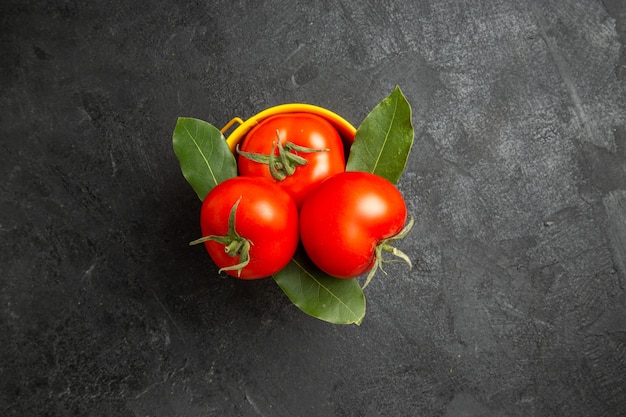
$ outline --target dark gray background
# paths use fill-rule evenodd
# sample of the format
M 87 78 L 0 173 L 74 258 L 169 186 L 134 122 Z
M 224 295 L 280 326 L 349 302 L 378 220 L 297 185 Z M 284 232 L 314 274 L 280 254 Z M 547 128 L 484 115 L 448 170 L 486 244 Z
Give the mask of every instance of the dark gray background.
M 10 1 L 0 5 L 0 412 L 4 416 L 479 416 L 626 416 L 626 58 L 626 4 L 621 0 L 523 1 L 188 1 Z M 417 225 L 400 247 L 416 261 L 413 271 L 393 264 L 366 289 L 368 311 L 362 326 L 334 326 L 307 316 L 291 304 L 272 280 L 244 282 L 218 275 L 203 249 L 186 245 L 198 235 L 199 200 L 183 179 L 170 142 L 177 116 L 199 117 L 220 127 L 234 116 L 247 117 L 278 103 L 305 102 L 329 108 L 357 125 L 398 84 L 412 103 L 416 141 L 400 186 Z

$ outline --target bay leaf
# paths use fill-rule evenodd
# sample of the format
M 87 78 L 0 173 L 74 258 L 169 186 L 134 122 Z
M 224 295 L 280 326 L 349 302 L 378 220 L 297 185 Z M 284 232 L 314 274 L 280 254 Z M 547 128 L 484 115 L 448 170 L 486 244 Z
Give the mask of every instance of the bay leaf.
M 414 139 L 414 131 L 412 123 L 412 113 L 410 105 L 400 89 L 396 87 L 392 93 L 382 101 L 370 112 L 357 129 L 353 145 L 352 144 L 345 171 L 362 171 L 377 174 L 396 184 L 403 173 Z
M 284 269 L 272 276 L 279 286 L 292 302 L 305 313 L 322 320 L 335 324 L 355 324 L 360 325 L 365 315 L 365 298 L 361 287 L 356 279 L 340 279 L 329 276 L 313 265 L 306 255 L 298 252 Z
M 236 160 L 229 148 L 222 133 L 215 127 L 209 123 L 198 119 L 180 117 L 177 121 L 173 135 L 173 143 L 174 151 L 179 161 L 183 175 L 202 201 L 210 190 L 216 185 L 225 180 L 237 176 Z

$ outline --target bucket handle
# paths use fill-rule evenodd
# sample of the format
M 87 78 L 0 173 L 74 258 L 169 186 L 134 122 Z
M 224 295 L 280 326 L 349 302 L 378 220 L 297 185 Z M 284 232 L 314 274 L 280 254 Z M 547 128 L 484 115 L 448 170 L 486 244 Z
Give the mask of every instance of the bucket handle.
M 229 121 L 220 131 L 223 134 L 225 134 L 233 125 L 237 123 L 241 126 L 244 122 L 241 118 L 237 117 L 235 117 Z

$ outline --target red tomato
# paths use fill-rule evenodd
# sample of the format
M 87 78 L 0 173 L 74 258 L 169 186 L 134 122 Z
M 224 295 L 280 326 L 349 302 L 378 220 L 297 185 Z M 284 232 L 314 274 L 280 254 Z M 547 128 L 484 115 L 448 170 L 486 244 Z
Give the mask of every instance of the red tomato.
M 300 212 L 300 233 L 302 242 L 306 252 L 312 261 L 323 271 L 332 276 L 339 278 L 353 278 L 370 270 L 375 266 L 377 258 L 376 247 L 384 240 L 398 235 L 403 229 L 407 216 L 407 210 L 403 197 L 393 184 L 378 175 L 362 172 L 345 172 L 336 175 L 321 183 L 305 200 Z
M 345 170 L 345 161 L 343 143 L 339 134 L 330 122 L 319 116 L 309 113 L 290 113 L 273 116 L 263 121 L 248 133 L 239 149 L 238 164 L 240 176 L 259 176 L 274 180 L 293 197 L 298 207 L 300 207 L 306 195 L 327 177 Z M 269 160 L 270 154 L 274 160 Z
M 192 243 L 204 243 L 211 258 L 221 270 L 232 276 L 243 279 L 256 279 L 270 276 L 284 268 L 293 256 L 298 244 L 298 211 L 293 199 L 283 190 L 271 181 L 256 177 L 235 177 L 222 182 L 213 188 L 204 199 L 200 214 L 201 229 L 204 237 Z M 246 254 L 249 260 L 245 266 Z

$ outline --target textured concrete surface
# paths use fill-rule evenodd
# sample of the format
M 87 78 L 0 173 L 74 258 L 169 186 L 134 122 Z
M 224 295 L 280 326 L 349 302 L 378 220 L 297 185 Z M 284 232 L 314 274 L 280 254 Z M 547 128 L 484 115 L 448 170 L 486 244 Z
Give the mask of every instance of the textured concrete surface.
M 626 416 L 626 4 L 621 0 L 367 1 L 270 1 L 156 2 L 8 1 L 0 4 L 0 412 L 3 416 L 499 416 Z M 413 105 L 416 142 L 400 187 L 417 222 L 411 236 L 399 246 L 415 260 L 415 270 L 392 266 L 366 289 L 368 313 L 361 327 L 332 326 L 308 317 L 292 306 L 273 281 L 242 282 L 219 276 L 203 250 L 186 246 L 198 233 L 199 202 L 182 177 L 170 144 L 177 115 L 198 117 L 220 126 L 235 116 L 247 117 L 276 103 L 307 102 L 332 109 L 356 125 L 398 83 Z

